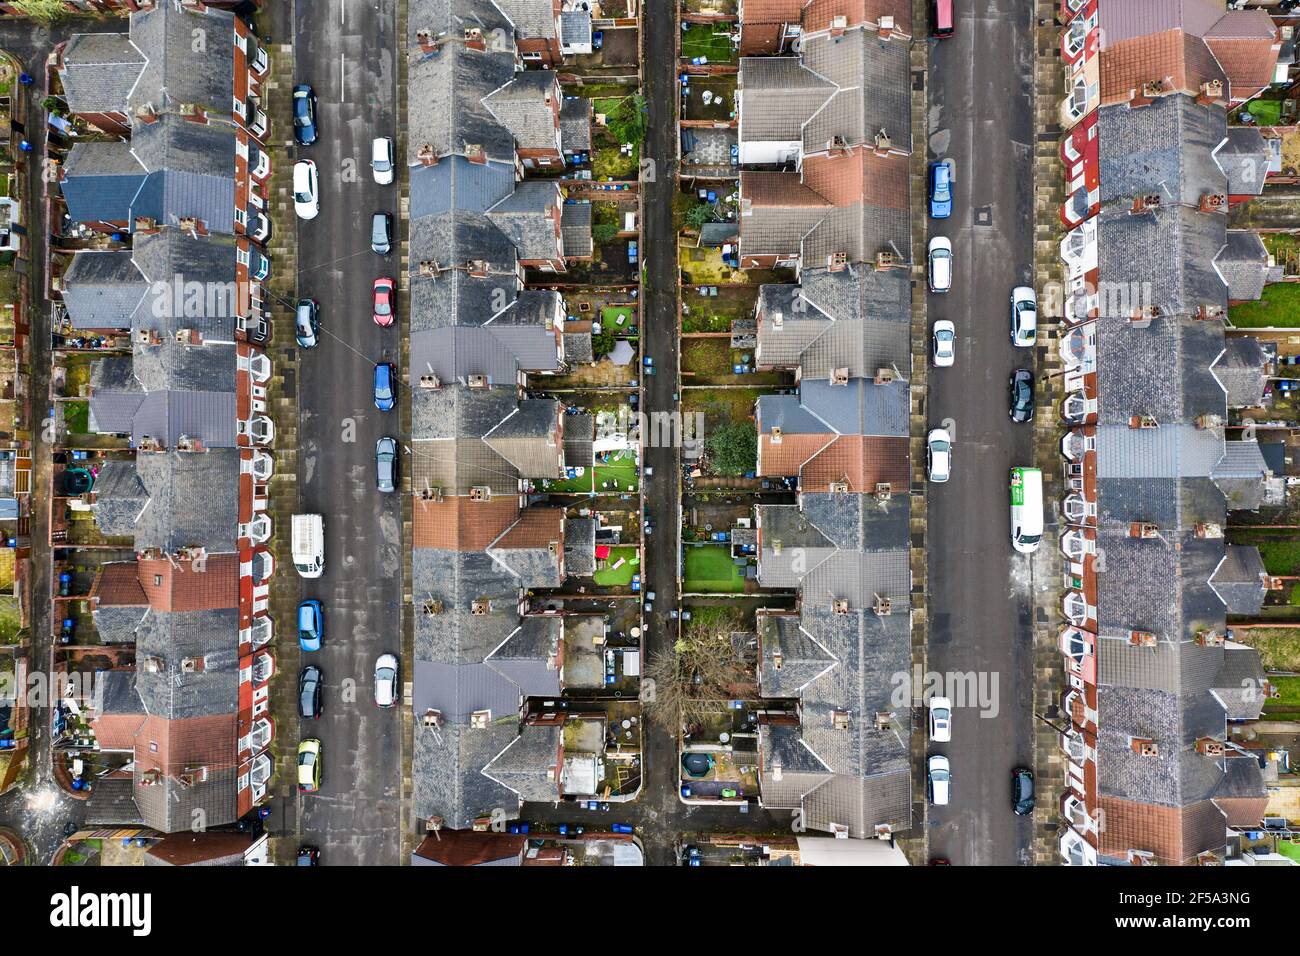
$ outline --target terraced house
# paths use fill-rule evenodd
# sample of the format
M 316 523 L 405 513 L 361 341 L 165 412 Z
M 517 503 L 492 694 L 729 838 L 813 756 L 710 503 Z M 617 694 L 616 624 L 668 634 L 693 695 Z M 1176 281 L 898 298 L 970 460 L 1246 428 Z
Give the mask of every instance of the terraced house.
M 562 98 L 555 73 L 524 68 L 534 41 L 557 39 L 545 17 L 523 17 L 540 4 L 416 0 L 408 16 L 410 213 L 411 395 L 414 511 L 412 593 L 415 640 L 414 697 L 414 815 L 432 829 L 467 830 L 494 813 L 512 819 L 526 800 L 555 801 L 568 794 L 596 792 L 592 751 L 565 721 L 586 716 L 561 702 L 569 680 L 566 665 L 582 633 L 590 651 L 590 621 L 546 611 L 537 595 L 595 567 L 595 521 L 566 516 L 564 509 L 531 503 L 532 482 L 563 477 L 566 468 L 593 465 L 593 418 L 567 412 L 561 401 L 536 393 L 545 376 L 591 358 L 590 327 L 566 334 L 560 294 L 524 286 L 528 275 L 562 272 L 570 261 L 591 256 L 590 205 L 565 202 L 556 179 L 525 179 L 526 170 L 562 163 L 570 124 L 561 124 Z M 598 710 L 587 716 L 603 740 Z
M 1232 726 L 1258 718 L 1269 690 L 1257 651 L 1229 639 L 1229 618 L 1257 614 L 1272 586 L 1256 548 L 1224 544 L 1229 513 L 1280 503 L 1285 487 L 1263 439 L 1226 429 L 1233 409 L 1260 406 L 1273 360 L 1272 346 L 1224 328 L 1229 303 L 1258 298 L 1271 266 L 1258 235 L 1229 228 L 1227 210 L 1263 190 L 1267 160 L 1261 139 L 1227 127 L 1227 106 L 1258 93 L 1272 78 L 1279 46 L 1268 16 L 1260 11 L 1228 11 L 1207 2 L 1143 3 L 1103 0 L 1078 12 L 1085 27 L 1066 29 L 1066 42 L 1099 71 L 1102 99 L 1062 143 L 1075 192 L 1061 216 L 1078 223 L 1061 245 L 1071 290 L 1060 347 L 1065 376 L 1065 532 L 1060 541 L 1069 566 L 1060 644 L 1069 674 L 1061 704 L 1071 723 L 1060 744 L 1069 761 L 1059 852 L 1068 863 L 1210 863 L 1223 860 L 1231 831 L 1258 828 L 1267 800 L 1260 760 L 1232 739 Z
M 272 364 L 261 348 L 270 333 L 260 285 L 269 275 L 263 191 L 271 166 L 260 140 L 267 128 L 259 100 L 268 60 L 242 18 L 204 3 L 165 0 L 131 13 L 128 33 L 76 36 L 58 51 L 54 66 L 71 111 L 101 132 L 74 145 L 61 172 L 57 198 L 71 223 L 54 241 L 52 293 L 59 342 L 56 364 L 69 377 L 84 370 L 86 383 L 66 398 L 84 400 L 89 408 L 84 431 L 65 430 L 65 453 L 54 477 L 53 520 L 56 571 L 98 565 L 86 594 L 74 594 L 92 612 L 65 653 L 74 669 L 82 655 L 104 653 L 103 694 L 69 702 L 69 745 L 91 743 L 100 765 L 88 812 L 90 822 L 147 825 L 164 833 L 234 822 L 266 796 L 273 728 L 267 716 L 272 626 L 266 608 L 272 564 L 266 483 L 271 478 L 274 429 L 264 406 Z M 105 346 L 86 354 L 87 340 Z
M 909 85 L 910 4 L 755 4 L 741 5 L 741 52 L 780 52 L 799 36 L 799 56 L 744 56 L 740 66 L 740 257 L 742 267 L 791 266 L 798 283 L 762 286 L 757 307 L 756 366 L 795 372 L 797 394 L 760 396 L 756 406 L 759 475 L 797 479 L 798 503 L 755 506 L 759 585 L 800 592 L 796 611 L 760 610 L 758 683 L 761 697 L 797 701 L 797 722 L 768 721 L 759 728 L 760 796 L 765 807 L 795 810 L 809 828 L 862 839 L 904 831 L 911 826 L 910 708 L 893 703 L 894 675 L 909 671 L 911 659 L 909 536 L 910 287 L 911 227 L 908 169 L 911 140 Z

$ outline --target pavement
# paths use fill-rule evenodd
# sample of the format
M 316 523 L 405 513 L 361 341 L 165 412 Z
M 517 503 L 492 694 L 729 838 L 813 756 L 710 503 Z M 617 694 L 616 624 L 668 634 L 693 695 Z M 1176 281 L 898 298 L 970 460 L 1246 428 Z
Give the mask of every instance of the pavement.
M 280 63 L 274 133 L 278 142 L 293 136 L 286 90 L 299 81 L 315 88 L 320 136 L 314 146 L 278 149 L 275 237 L 291 242 L 296 230 L 296 295 L 277 294 L 276 349 L 294 350 L 290 309 L 296 296 L 313 298 L 321 305 L 321 345 L 298 354 L 291 379 L 277 383 L 290 410 L 296 399 L 296 441 L 281 427 L 277 439 L 277 467 L 293 469 L 298 512 L 325 515 L 325 573 L 314 581 L 297 579 L 289 561 L 280 561 L 273 603 L 277 624 L 277 792 L 270 828 L 292 850 L 296 842 L 322 847 L 322 865 L 397 865 L 401 857 L 402 708 L 376 709 L 371 689 L 374 661 L 382 652 L 401 652 L 402 564 L 402 496 L 375 491 L 374 446 L 383 434 L 405 441 L 400 411 L 380 412 L 373 405 L 373 368 L 378 361 L 400 364 L 403 327 L 379 328 L 371 320 L 371 283 L 382 275 L 402 281 L 400 184 L 375 185 L 369 167 L 371 139 L 396 136 L 398 21 L 397 0 L 297 0 L 280 5 L 270 21 L 273 43 L 293 43 L 291 76 Z M 310 222 L 295 220 L 284 174 L 298 157 L 316 162 L 321 194 L 319 216 Z M 307 597 L 319 598 L 326 608 L 323 650 L 306 655 L 297 651 L 292 607 Z M 309 662 L 322 668 L 325 678 L 323 714 L 317 721 L 301 721 L 295 712 L 298 669 Z M 320 793 L 297 793 L 292 758 L 300 738 L 321 739 L 323 780 Z M 380 257 L 369 249 L 369 222 L 374 211 L 391 212 L 398 233 L 391 256 Z M 277 501 L 276 526 L 280 549 L 289 546 L 288 501 Z M 272 270 L 287 268 L 276 250 Z
M 978 6 L 961 3 L 955 37 L 932 45 L 929 60 L 929 159 L 952 159 L 955 171 L 955 203 L 951 219 L 930 222 L 930 235 L 947 235 L 954 243 L 954 290 L 927 298 L 928 320 L 951 318 L 958 328 L 955 367 L 930 371 L 926 413 L 930 428 L 946 425 L 955 434 L 951 481 L 927 491 L 929 640 L 926 666 L 930 673 L 972 675 L 988 688 L 988 708 L 956 699 L 952 743 L 930 746 L 930 752 L 947 753 L 952 764 L 953 802 L 947 807 L 929 807 L 929 856 L 972 865 L 1017 865 L 1031 862 L 1032 818 L 1014 816 L 1009 805 L 1011 769 L 1034 762 L 1032 723 L 1034 640 L 1033 590 L 1042 561 L 1015 554 L 1009 542 L 1008 471 L 1014 465 L 1033 463 L 1035 428 L 1009 421 L 1006 384 L 1014 368 L 1036 366 L 1048 350 L 1042 329 L 1035 350 L 1013 348 L 1009 336 L 1009 298 L 1013 286 L 1033 283 L 1034 0 L 991 0 Z M 1039 553 L 1051 552 L 1056 539 L 1048 532 Z

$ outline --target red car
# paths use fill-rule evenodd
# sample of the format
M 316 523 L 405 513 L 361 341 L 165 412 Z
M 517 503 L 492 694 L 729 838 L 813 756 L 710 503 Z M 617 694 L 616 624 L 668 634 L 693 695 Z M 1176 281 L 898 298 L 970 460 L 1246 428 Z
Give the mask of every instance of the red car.
M 393 280 L 388 278 L 378 278 L 373 285 L 373 319 L 376 325 L 383 327 L 391 326 L 395 319 L 395 304 L 394 300 L 395 284 Z

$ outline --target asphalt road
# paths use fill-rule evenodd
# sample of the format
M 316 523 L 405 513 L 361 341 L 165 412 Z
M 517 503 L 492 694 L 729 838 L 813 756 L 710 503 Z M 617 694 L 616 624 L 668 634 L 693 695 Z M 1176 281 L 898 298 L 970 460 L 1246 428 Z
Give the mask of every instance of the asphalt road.
M 406 443 L 399 430 L 399 411 L 378 412 L 372 398 L 374 364 L 399 359 L 400 328 L 378 328 L 371 319 L 371 283 L 380 276 L 397 278 L 401 263 L 397 241 L 392 256 L 380 257 L 369 249 L 369 220 L 374 211 L 388 210 L 398 224 L 399 183 L 381 187 L 373 182 L 369 165 L 371 139 L 377 136 L 395 137 L 395 57 L 398 50 L 396 0 L 296 0 L 294 7 L 295 82 L 311 83 L 318 97 L 319 141 L 297 153 L 317 163 L 322 207 L 316 220 L 298 223 L 298 292 L 321 304 L 322 344 L 302 357 L 298 385 L 300 509 L 325 515 L 327 564 L 322 578 L 302 582 L 302 596 L 319 598 L 325 604 L 325 636 L 322 651 L 301 656 L 324 670 L 326 688 L 322 718 L 304 722 L 301 733 L 322 740 L 322 792 L 297 796 L 297 826 L 300 842 L 322 847 L 322 864 L 397 865 L 400 853 L 401 708 L 381 710 L 374 706 L 371 682 L 375 658 L 383 652 L 400 653 L 401 551 L 400 495 L 382 495 L 375 490 L 374 446 L 387 433 Z M 280 692 L 297 694 L 295 679 L 279 682 Z
M 929 671 L 974 676 L 988 690 L 984 696 L 953 693 L 954 725 L 951 743 L 930 745 L 930 752 L 947 753 L 951 762 L 953 803 L 930 811 L 930 854 L 958 864 L 1012 865 L 1030 862 L 1031 818 L 1014 816 L 1010 808 L 1011 769 L 1032 763 L 1032 601 L 1029 557 L 1015 554 L 1009 542 L 1008 468 L 1033 463 L 1033 425 L 1011 423 L 1007 405 L 1008 377 L 1014 368 L 1033 367 L 1037 350 L 1014 348 L 1009 339 L 1009 297 L 1013 286 L 1032 283 L 1032 126 L 1033 0 L 991 0 L 980 5 L 962 4 L 955 37 L 933 45 L 930 59 L 929 160 L 951 159 L 955 167 L 955 203 L 951 219 L 930 222 L 930 235 L 948 235 L 954 246 L 954 288 L 949 294 L 928 296 L 929 320 L 950 318 L 958 327 L 955 367 L 931 370 L 928 409 L 930 428 L 951 422 L 954 447 L 951 480 L 928 488 L 930 638 Z

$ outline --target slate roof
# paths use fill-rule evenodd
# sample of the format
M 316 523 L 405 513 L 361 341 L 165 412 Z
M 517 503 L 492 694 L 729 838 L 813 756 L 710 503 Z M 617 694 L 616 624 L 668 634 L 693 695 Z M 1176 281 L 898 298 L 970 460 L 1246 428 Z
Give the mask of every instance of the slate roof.
M 1233 125 L 1226 129 L 1226 141 L 1216 147 L 1215 157 L 1228 179 L 1228 193 L 1232 195 L 1260 195 L 1263 191 L 1271 156 L 1266 140 L 1257 127 Z
M 560 96 L 556 74 L 550 71 L 526 70 L 515 74 L 514 79 L 487 95 L 483 101 L 489 111 L 513 136 L 519 149 L 559 149 L 560 130 L 558 124 L 557 100 Z
M 1275 356 L 1275 345 L 1271 343 L 1266 344 L 1253 336 L 1233 336 L 1225 339 L 1223 352 L 1216 360 L 1212 368 L 1213 374 L 1225 391 L 1229 408 L 1254 407 L 1261 405 Z
M 134 263 L 131 251 L 84 251 L 76 253 L 63 277 L 62 298 L 70 320 L 76 329 L 129 328 L 135 311 L 149 291 L 149 283 Z
M 96 522 L 105 535 L 133 537 L 136 551 L 157 548 L 170 554 L 188 547 L 204 547 L 211 553 L 234 551 L 237 538 L 239 461 L 236 449 L 214 449 L 204 453 L 167 452 L 138 454 L 134 461 L 110 460 L 103 465 L 96 479 Z
M 1223 602 L 1229 614 L 1251 616 L 1259 614 L 1265 597 L 1267 575 L 1258 547 L 1252 547 L 1229 545 L 1221 562 L 1210 579 L 1210 585 Z
M 132 44 L 127 33 L 101 33 L 97 34 L 77 34 L 70 38 L 65 48 L 60 78 L 71 113 L 126 112 L 127 98 L 143 70 L 146 57 Z
M 150 104 L 159 112 L 174 112 L 187 103 L 198 105 L 219 118 L 230 115 L 234 97 L 234 13 L 207 6 L 204 10 L 161 2 L 153 8 L 132 13 L 130 19 L 130 36 L 133 43 L 148 59 L 128 99 L 133 114 L 140 105 Z M 196 48 L 196 38 L 202 36 L 202 46 Z
M 1187 96 L 1167 96 L 1140 108 L 1131 108 L 1126 104 L 1103 106 L 1099 112 L 1097 136 L 1104 146 L 1100 152 L 1100 196 L 1102 203 L 1158 193 L 1164 202 L 1196 206 L 1205 194 L 1226 193 L 1227 177 L 1213 153 L 1228 132 L 1226 110 L 1216 105 L 1201 105 Z
M 1228 289 L 1227 295 L 1230 301 L 1251 301 L 1260 299 L 1269 274 L 1269 254 L 1257 232 L 1249 230 L 1228 230 L 1225 244 L 1214 261 L 1215 265 Z
M 564 152 L 572 152 L 589 151 L 592 147 L 591 125 L 592 121 L 591 99 L 584 97 L 565 97 L 561 106 L 560 120 L 562 148 Z

